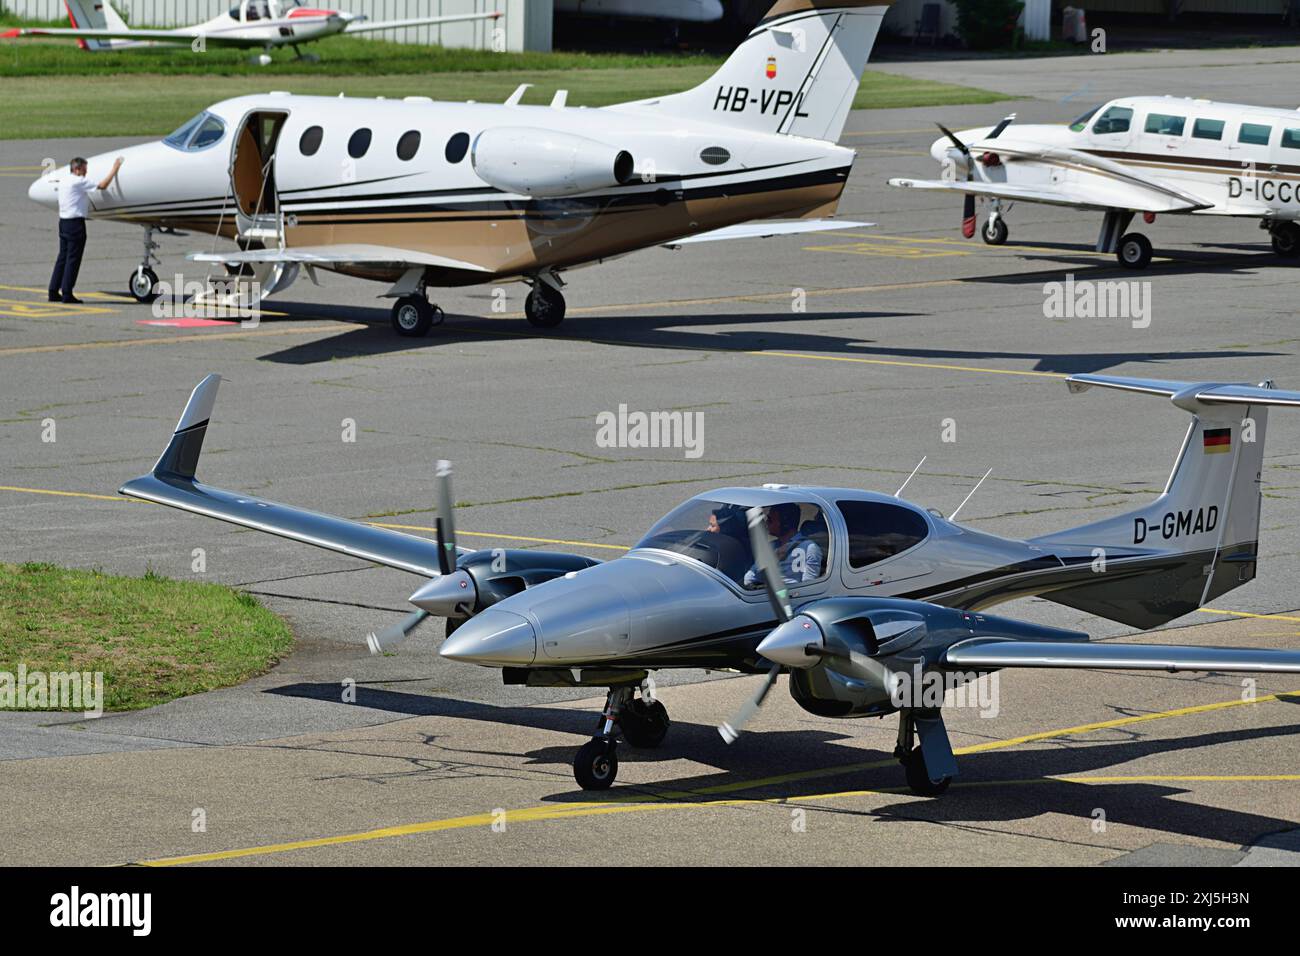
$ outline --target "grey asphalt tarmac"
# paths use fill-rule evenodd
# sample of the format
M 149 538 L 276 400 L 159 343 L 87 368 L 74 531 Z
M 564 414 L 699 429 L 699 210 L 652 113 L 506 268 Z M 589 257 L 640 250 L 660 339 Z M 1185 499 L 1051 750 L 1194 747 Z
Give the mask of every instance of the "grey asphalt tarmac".
M 989 467 L 993 473 L 961 513 L 970 525 L 1009 536 L 1035 535 L 1119 512 L 1161 489 L 1186 427 L 1186 415 L 1160 400 L 1097 392 L 1068 396 L 1062 377 L 1085 371 L 1300 387 L 1294 267 L 1277 260 L 1254 222 L 1164 217 L 1146 227 L 1159 257 L 1148 274 L 1153 320 L 1045 318 L 1046 283 L 1133 277 L 1093 251 L 1098 217 L 1025 204 L 1010 211 L 1011 243 L 998 249 L 959 237 L 960 202 L 883 185 L 891 175 L 932 176 L 933 122 L 975 127 L 1015 110 L 1025 122 L 1067 120 L 1116 92 L 1187 93 L 1282 106 L 1300 49 L 888 66 L 892 70 L 965 81 L 1024 97 L 989 106 L 854 112 L 844 142 L 860 152 L 840 214 L 878 224 L 866 231 L 650 251 L 569 275 L 570 318 L 557 332 L 537 335 L 520 317 L 523 286 L 505 286 L 506 312 L 493 312 L 493 289 L 449 290 L 438 297 L 449 319 L 426 340 L 396 339 L 378 287 L 331 275 L 292 286 L 257 327 L 166 328 L 122 293 L 139 255 L 138 229 L 93 222 L 77 309 L 46 304 L 44 290 L 56 246 L 53 218 L 24 195 L 43 158 L 113 149 L 129 141 L 0 142 L 0 561 L 44 560 L 120 573 L 190 577 L 193 548 L 206 550 L 207 578 L 250 590 L 292 623 L 300 644 L 285 664 L 243 686 L 95 721 L 65 714 L 0 714 L 0 839 L 16 861 L 107 864 L 175 859 L 192 863 L 1071 863 L 1270 864 L 1297 860 L 1300 769 L 1295 681 L 1260 679 L 1251 701 L 1238 677 L 1028 672 L 1001 676 L 997 717 L 955 707 L 949 720 L 964 775 L 943 799 L 909 795 L 891 759 L 895 721 L 839 722 L 809 716 L 779 691 L 736 746 L 725 748 L 712 727 L 754 689 L 754 679 L 685 672 L 658 681 L 675 723 L 662 750 L 623 753 L 618 787 L 602 798 L 579 792 L 568 768 L 600 705 L 586 693 L 500 687 L 498 673 L 436 659 L 442 625 L 427 625 L 393 657 L 368 658 L 363 635 L 400 618 L 416 578 L 115 496 L 117 486 L 152 466 L 192 386 L 208 371 L 225 376 L 199 474 L 209 483 L 315 509 L 423 530 L 433 526 L 433 462 L 454 460 L 462 544 L 556 548 L 613 558 L 682 499 L 715 486 L 779 481 L 895 490 L 924 455 L 907 497 L 950 514 Z M 1284 647 L 1299 642 L 1300 416 L 1280 411 L 1268 423 L 1260 578 L 1153 639 Z M 620 408 L 703 412 L 705 454 L 598 447 L 596 415 Z M 1141 639 L 1128 629 L 1033 599 L 1000 611 L 1117 640 Z M 211 239 L 167 239 L 160 274 L 198 278 L 183 256 Z M 361 688 L 355 704 L 340 700 L 346 680 Z M 47 418 L 57 423 L 57 442 L 41 441 Z

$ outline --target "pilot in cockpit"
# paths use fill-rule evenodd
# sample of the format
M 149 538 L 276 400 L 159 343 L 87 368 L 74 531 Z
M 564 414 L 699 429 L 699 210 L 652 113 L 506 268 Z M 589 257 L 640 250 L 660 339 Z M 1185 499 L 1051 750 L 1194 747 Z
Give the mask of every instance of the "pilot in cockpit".
M 770 507 L 767 511 L 767 529 L 770 535 L 775 538 L 775 549 L 785 583 L 796 584 L 815 580 L 821 576 L 824 558 L 821 547 L 800 531 L 801 508 L 797 503 L 788 502 Z M 761 573 L 756 564 L 745 574 L 744 585 L 748 589 L 762 585 Z

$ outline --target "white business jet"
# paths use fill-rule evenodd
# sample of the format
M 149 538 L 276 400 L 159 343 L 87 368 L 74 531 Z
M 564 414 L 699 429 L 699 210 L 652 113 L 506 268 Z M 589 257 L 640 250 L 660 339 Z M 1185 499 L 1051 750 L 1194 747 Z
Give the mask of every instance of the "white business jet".
M 92 178 L 121 154 L 126 160 L 112 189 L 96 194 L 91 216 L 145 226 L 145 255 L 129 279 L 129 289 L 142 302 L 155 295 L 153 231 L 189 229 L 236 240 L 239 250 L 191 253 L 194 261 L 225 266 L 267 294 L 283 290 L 304 267 L 312 279 L 319 268 L 388 284 L 394 327 L 402 335 L 424 335 L 443 315 L 427 298 L 426 289 L 523 280 L 532 286 L 524 311 L 534 327 L 556 327 L 565 315 L 562 272 L 648 247 L 863 226 L 829 218 L 836 212 L 855 154 L 837 144 L 887 5 L 879 0 L 781 0 L 709 81 L 683 93 L 599 109 L 567 108 L 563 92 L 548 106 L 522 106 L 523 87 L 504 104 L 440 103 L 420 97 L 395 100 L 267 94 L 240 97 L 215 104 L 163 140 L 95 156 L 88 161 Z M 30 198 L 53 208 L 66 166 L 31 184 Z
M 1105 215 L 1096 251 L 1116 254 L 1122 267 L 1145 269 L 1152 259 L 1152 244 L 1143 234 L 1127 230 L 1135 214 L 1142 213 L 1149 224 L 1162 213 L 1256 218 L 1271 235 L 1273 248 L 1281 257 L 1300 257 L 1300 112 L 1167 96 L 1120 98 L 1088 112 L 1070 125 L 1021 125 L 1011 116 L 995 126 L 954 133 L 948 131 L 930 147 L 932 156 L 944 166 L 941 180 L 890 179 L 890 185 L 907 188 L 948 190 L 966 194 L 963 230 L 968 239 L 975 233 L 975 197 L 991 200 L 992 208 L 981 232 L 985 243 L 1004 244 L 1009 234 L 1002 203 L 1024 200 L 1100 211 Z
M 202 23 L 174 29 L 136 29 L 128 26 L 107 0 L 64 0 L 72 26 L 67 28 L 17 27 L 0 33 L 3 38 L 67 36 L 78 38 L 81 48 L 98 52 L 158 45 L 182 45 L 201 51 L 206 45 L 261 49 L 254 62 L 267 66 L 271 61 L 270 51 L 275 47 L 292 46 L 301 59 L 316 61 L 316 55 L 302 55 L 298 45 L 341 33 L 353 34 L 411 27 L 500 18 L 499 12 L 424 17 L 371 22 L 364 15 L 305 6 L 300 0 L 237 0 L 227 13 Z

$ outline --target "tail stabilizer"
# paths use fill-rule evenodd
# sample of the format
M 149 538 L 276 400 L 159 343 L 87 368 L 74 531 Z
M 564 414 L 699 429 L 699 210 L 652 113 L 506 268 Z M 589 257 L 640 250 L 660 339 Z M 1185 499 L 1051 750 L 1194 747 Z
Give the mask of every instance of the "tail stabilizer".
M 702 85 L 686 92 L 629 105 L 660 110 L 682 118 L 702 120 L 758 132 L 779 133 L 833 142 L 839 141 L 882 21 L 893 0 L 780 0 L 716 73 Z
M 130 29 L 107 0 L 64 0 L 70 21 L 75 28 L 103 30 L 103 29 L 124 30 Z M 81 47 L 93 51 L 109 50 L 123 42 L 110 39 L 81 38 L 77 41 Z
M 1182 616 L 1255 578 L 1257 568 L 1262 469 L 1269 406 L 1300 406 L 1300 392 L 1276 390 L 1269 381 L 1258 385 L 1180 382 L 1098 375 L 1075 375 L 1067 381 L 1072 392 L 1081 392 L 1096 386 L 1167 398 L 1194 416 L 1163 493 L 1152 502 L 1131 512 L 1031 540 L 1031 544 L 1058 549 L 1074 548 L 1106 555 L 1108 572 L 1095 583 L 1073 586 L 1041 595 L 1048 600 L 1140 628 L 1150 628 Z

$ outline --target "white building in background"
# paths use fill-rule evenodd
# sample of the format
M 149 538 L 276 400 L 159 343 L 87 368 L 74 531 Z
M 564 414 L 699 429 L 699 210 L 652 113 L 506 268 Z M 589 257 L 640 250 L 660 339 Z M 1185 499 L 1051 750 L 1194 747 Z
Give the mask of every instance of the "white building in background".
M 411 28 L 368 35 L 374 38 L 414 43 L 437 44 L 449 47 L 491 49 L 496 28 L 504 31 L 505 48 L 510 51 L 550 51 L 552 43 L 553 0 L 332 0 L 312 5 L 364 14 L 374 21 L 427 15 L 451 15 L 464 13 L 499 11 L 506 15 L 494 24 L 489 22 L 472 22 Z M 133 25 L 175 27 L 206 21 L 231 7 L 238 0 L 107 0 Z M 4 6 L 21 18 L 34 20 L 65 19 L 67 14 L 62 0 L 0 0 Z

